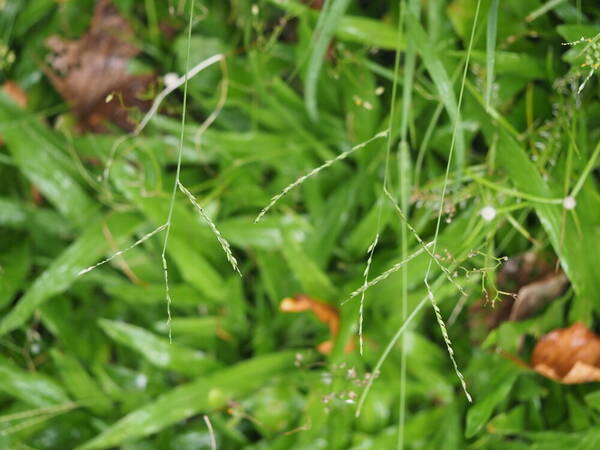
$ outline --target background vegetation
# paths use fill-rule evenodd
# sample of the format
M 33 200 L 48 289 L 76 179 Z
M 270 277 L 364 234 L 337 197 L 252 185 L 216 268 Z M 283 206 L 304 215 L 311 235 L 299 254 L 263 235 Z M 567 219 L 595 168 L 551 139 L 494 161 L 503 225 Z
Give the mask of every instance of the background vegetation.
M 1 0 L 0 65 L 4 85 L 0 100 L 0 410 L 0 446 L 13 449 L 122 448 L 130 450 L 212 448 L 228 449 L 551 448 L 599 448 L 600 392 L 595 382 L 570 386 L 544 377 L 527 366 L 536 341 L 547 332 L 581 321 L 594 331 L 599 307 L 600 203 L 597 172 L 600 131 L 599 83 L 594 71 L 600 63 L 600 8 L 596 2 L 576 0 L 327 1 L 263 0 L 113 1 L 132 31 L 117 28 L 139 51 L 119 46 L 129 75 L 118 79 L 107 67 L 91 70 L 96 57 L 112 58 L 118 51 L 101 53 L 105 35 L 90 41 L 87 56 L 62 69 L 48 57 L 50 36 L 77 41 L 93 26 L 94 0 Z M 527 320 L 503 322 L 493 330 L 487 321 L 516 290 L 508 271 L 503 257 L 518 258 L 530 251 L 555 274 L 555 256 L 571 283 Z M 156 94 L 198 63 L 220 53 L 225 57 L 170 93 L 144 129 L 135 129 Z M 300 293 L 338 307 L 326 309 L 327 326 L 310 313 L 281 312 L 281 300 Z M 347 151 L 353 152 L 288 192 L 257 224 L 253 221 L 274 195 L 311 170 Z M 374 278 L 408 258 L 392 275 L 346 302 L 352 292 Z M 144 241 L 94 270 L 80 272 L 140 240 Z M 167 311 L 163 258 L 168 265 L 171 321 Z M 317 352 L 317 345 L 334 340 L 328 355 Z M 206 218 L 212 219 L 222 236 L 219 241 Z M 130 92 L 143 79 L 143 94 Z M 472 404 L 460 386 L 463 375 Z M 242 278 L 230 265 L 236 258 Z M 337 337 L 330 333 L 339 319 Z

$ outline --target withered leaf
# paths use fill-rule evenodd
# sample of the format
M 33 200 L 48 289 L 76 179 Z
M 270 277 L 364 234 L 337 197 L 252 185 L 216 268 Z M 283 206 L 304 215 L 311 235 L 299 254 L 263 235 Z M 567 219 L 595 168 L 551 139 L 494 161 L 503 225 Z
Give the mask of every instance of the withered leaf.
M 305 3 L 312 9 L 317 10 L 321 10 L 323 7 L 324 0 L 305 0 Z
M 563 294 L 569 282 L 562 270 L 554 271 L 554 258 L 544 254 L 527 252 L 521 255 L 508 259 L 502 266 L 497 275 L 497 285 L 500 292 L 500 301 L 493 304 L 486 298 L 482 298 L 471 306 L 470 311 L 472 329 L 484 328 L 479 332 L 484 333 L 496 327 L 506 320 L 512 320 L 517 321 L 529 318 L 549 303 Z
M 539 281 L 533 282 L 524 286 L 518 291 L 517 296 L 512 308 L 509 320 L 523 320 L 533 315 L 551 301 L 562 295 L 569 282 L 565 274 L 561 271 L 551 273 Z
M 297 295 L 283 299 L 280 304 L 280 310 L 283 312 L 296 312 L 313 311 L 318 320 L 326 324 L 329 328 L 330 333 L 333 339 L 337 336 L 339 331 L 340 317 L 338 309 L 334 306 L 320 300 L 315 299 L 303 294 L 297 294 Z M 333 340 L 328 340 L 318 345 L 317 350 L 323 354 L 330 354 L 333 348 L 334 344 Z M 346 352 L 351 352 L 354 348 L 354 343 L 350 340 L 345 349 Z
M 134 36 L 131 27 L 110 0 L 99 0 L 96 6 L 89 30 L 80 39 L 71 41 L 55 36 L 50 37 L 46 42 L 47 47 L 54 53 L 48 57 L 49 66 L 43 66 L 44 71 L 56 89 L 69 104 L 79 121 L 79 129 L 99 132 L 106 131 L 106 122 L 109 121 L 126 130 L 131 130 L 135 126 L 130 116 L 130 109 L 135 108 L 147 111 L 151 102 L 140 98 L 155 78 L 153 74 L 141 75 L 133 75 L 127 72 L 128 61 L 136 56 L 140 51 L 133 41 Z M 105 101 L 110 94 L 114 94 L 109 102 Z
M 542 337 L 535 346 L 532 356 L 532 365 L 535 371 L 556 381 L 566 384 L 586 383 L 600 380 L 600 337 L 591 331 L 583 323 L 576 323 L 570 327 L 555 330 Z

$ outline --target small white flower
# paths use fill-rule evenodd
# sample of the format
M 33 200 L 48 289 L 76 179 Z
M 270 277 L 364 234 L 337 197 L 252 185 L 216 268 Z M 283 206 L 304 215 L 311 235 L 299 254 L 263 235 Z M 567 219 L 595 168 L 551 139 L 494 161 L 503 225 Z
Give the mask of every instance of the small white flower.
M 169 88 L 177 84 L 179 77 L 176 73 L 168 73 L 164 75 L 163 80 L 166 87 Z
M 135 378 L 134 382 L 137 388 L 144 390 L 147 385 L 148 380 L 145 374 L 139 373 Z
M 576 205 L 576 201 L 574 197 L 570 196 L 568 196 L 563 199 L 563 207 L 567 210 L 571 210 L 575 209 Z
M 492 206 L 488 205 L 481 209 L 480 214 L 482 218 L 486 221 L 491 221 L 495 218 L 496 214 L 496 209 Z

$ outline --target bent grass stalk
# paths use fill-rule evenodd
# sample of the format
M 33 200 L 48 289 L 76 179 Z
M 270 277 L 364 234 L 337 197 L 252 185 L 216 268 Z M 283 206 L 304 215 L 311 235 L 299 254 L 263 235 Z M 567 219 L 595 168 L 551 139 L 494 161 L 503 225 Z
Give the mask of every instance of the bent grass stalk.
M 210 440 L 210 446 L 211 450 L 217 450 L 217 446 L 216 439 L 214 431 L 212 424 L 208 415 L 204 415 L 203 418 L 209 432 Z
M 231 250 L 230 245 L 226 239 L 224 239 L 222 235 L 214 223 L 207 214 L 206 212 L 198 202 L 191 192 L 183 186 L 178 179 L 177 184 L 180 191 L 185 194 L 192 204 L 198 211 L 216 237 L 223 250 L 224 251 L 229 262 L 233 268 L 241 277 L 242 275 L 239 270 L 237 261 Z
M 194 136 L 194 142 L 199 153 L 200 151 L 201 138 L 204 133 L 215 121 L 221 112 L 227 100 L 229 85 L 229 77 L 226 59 L 224 58 L 220 59 L 223 76 L 220 88 L 220 95 L 216 107 L 200 126 Z
M 61 412 L 58 413 L 45 415 L 31 418 L 20 423 L 7 427 L 2 430 L 2 436 L 8 436 L 19 432 L 33 426 L 47 421 L 63 413 Z
M 105 181 L 108 179 L 118 148 L 128 139 L 139 136 L 143 130 L 158 111 L 158 109 L 165 98 L 171 93 L 183 85 L 186 85 L 188 80 L 195 76 L 205 69 L 218 62 L 226 60 L 224 54 L 216 54 L 200 62 L 195 66 L 168 86 L 156 96 L 151 107 L 142 120 L 131 133 L 116 140 L 111 149 L 103 175 Z M 212 113 L 205 122 L 208 122 L 207 129 L 214 120 Z M 189 61 L 186 61 L 186 69 L 188 66 Z
M 336 157 L 327 161 L 319 167 L 313 169 L 286 187 L 278 194 L 273 197 L 267 206 L 262 209 L 253 222 L 258 223 L 275 204 L 290 191 L 304 182 L 308 179 L 334 164 L 334 163 L 345 159 L 356 151 L 363 148 L 373 141 L 387 136 L 390 130 L 384 130 L 366 141 L 363 142 L 342 153 Z
M 165 98 L 171 93 L 183 85 L 184 85 L 184 90 L 188 80 L 192 78 L 203 70 L 220 61 L 224 60 L 225 56 L 222 54 L 217 54 L 204 60 L 189 70 L 168 86 L 156 96 L 150 109 L 132 133 L 133 137 L 139 135 L 144 128 L 157 112 L 160 105 Z M 189 59 L 186 63 L 186 70 L 189 63 Z

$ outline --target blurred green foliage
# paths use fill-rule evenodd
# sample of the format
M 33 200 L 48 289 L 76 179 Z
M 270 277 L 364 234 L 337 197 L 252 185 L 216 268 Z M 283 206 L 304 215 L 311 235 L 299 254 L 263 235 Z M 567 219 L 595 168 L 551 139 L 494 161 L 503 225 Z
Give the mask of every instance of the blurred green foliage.
M 599 448 L 600 394 L 595 384 L 567 386 L 546 379 L 500 355 L 505 351 L 527 360 L 534 341 L 548 331 L 582 320 L 593 328 L 599 311 L 600 197 L 598 186 L 600 127 L 599 81 L 592 69 L 597 62 L 600 5 L 587 1 L 482 0 L 475 24 L 477 0 L 408 2 L 327 0 L 320 12 L 297 0 L 196 0 L 189 57 L 192 66 L 217 53 L 225 54 L 225 66 L 216 64 L 189 81 L 180 178 L 231 245 L 244 277 L 235 274 L 209 226 L 181 193 L 176 197 L 167 253 L 173 318 L 168 325 L 161 254 L 163 233 L 156 234 L 114 260 L 80 276 L 81 271 L 165 224 L 177 160 L 183 87 L 172 93 L 142 134 L 126 139 L 118 128 L 107 134 L 76 134 L 72 113 L 43 74 L 44 42 L 51 34 L 75 39 L 88 29 L 94 6 L 93 0 L 4 0 L 0 2 L 0 80 L 15 80 L 27 92 L 28 108 L 21 109 L 4 93 L 0 94 L 0 384 L 0 447 L 13 449 L 120 448 L 129 450 L 210 448 L 213 436 L 219 449 L 395 449 L 402 428 L 404 448 L 456 449 Z M 468 307 L 493 286 L 499 257 L 517 255 L 529 249 L 554 251 L 572 284 L 567 293 L 529 321 L 504 323 L 479 344 L 470 336 Z M 131 65 L 163 75 L 186 72 L 188 0 L 113 0 L 134 29 L 141 53 Z M 384 167 L 388 168 L 388 187 L 425 243 L 433 239 L 442 190 L 446 188 L 437 251 L 467 296 L 463 297 L 435 263 L 431 272 L 432 285 L 474 404 L 468 404 L 456 378 L 422 281 L 431 258 L 425 252 L 365 294 L 364 353 L 344 353 L 345 341 L 357 339 L 359 297 L 340 305 L 362 282 L 370 244 L 380 236 L 370 264 L 370 280 L 421 248 L 383 192 Z M 278 310 L 281 299 L 301 292 L 340 307 L 340 335 L 330 356 L 316 354 L 316 345 L 331 338 L 328 329 L 310 314 L 284 314 Z M 256 225 L 252 220 L 274 195 L 308 171 L 390 127 L 391 158 L 386 166 L 386 139 L 377 140 L 292 190 Z M 381 354 L 403 323 L 401 304 L 404 287 L 411 320 L 377 374 L 372 372 Z M 359 417 L 355 417 L 357 399 L 372 376 L 376 378 Z M 200 125 L 218 108 L 226 87 L 226 101 L 215 122 L 206 130 Z M 484 206 L 493 206 L 498 214 L 488 222 L 479 213 Z M 576 197 L 576 209 L 566 211 L 561 204 L 567 194 Z M 452 140 L 455 144 L 447 185 L 443 182 Z M 405 155 L 399 151 L 402 120 L 406 123 Z M 402 358 L 406 361 L 406 386 L 400 395 Z M 399 428 L 400 402 L 405 404 L 405 425 Z M 394 51 L 400 51 L 400 71 L 394 72 Z M 462 69 L 470 58 L 461 100 Z M 392 99 L 394 81 L 405 91 Z M 400 16 L 407 31 L 398 36 Z M 408 69 L 412 50 L 417 65 Z M 473 27 L 473 50 L 467 52 Z

